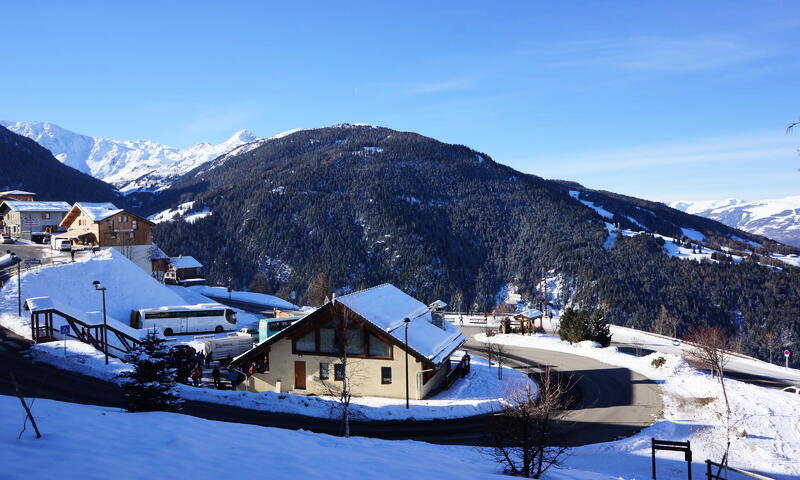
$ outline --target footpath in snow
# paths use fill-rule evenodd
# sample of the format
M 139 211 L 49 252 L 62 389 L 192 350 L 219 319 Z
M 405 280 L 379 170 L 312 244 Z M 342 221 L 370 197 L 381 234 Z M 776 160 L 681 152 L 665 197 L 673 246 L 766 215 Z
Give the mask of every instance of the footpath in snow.
M 570 344 L 550 335 L 493 335 L 490 341 L 515 346 L 550 350 L 589 357 L 605 363 L 630 369 L 658 382 L 662 388 L 665 410 L 662 418 L 633 437 L 613 442 L 575 448 L 567 462 L 570 467 L 629 478 L 650 478 L 650 438 L 681 441 L 690 440 L 694 455 L 693 478 L 704 478 L 706 459 L 721 461 L 725 436 L 721 416 L 725 409 L 719 384 L 711 375 L 692 368 L 680 356 L 657 352 L 641 358 L 622 353 L 615 348 L 598 348 L 590 342 Z M 726 383 L 734 415 L 735 434 L 732 439 L 730 465 L 781 479 L 797 479 L 800 474 L 800 396 L 728 379 Z M 658 478 L 686 479 L 686 464 L 680 460 L 680 453 L 659 452 L 659 461 L 665 468 Z M 655 367 L 652 361 L 664 357 L 664 366 Z M 486 334 L 477 334 L 476 341 L 487 342 Z

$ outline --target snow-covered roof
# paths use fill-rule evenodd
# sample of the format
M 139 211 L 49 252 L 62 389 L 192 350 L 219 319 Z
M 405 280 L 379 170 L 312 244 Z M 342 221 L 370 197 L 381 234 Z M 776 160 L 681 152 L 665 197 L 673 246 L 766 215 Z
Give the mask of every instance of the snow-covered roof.
M 124 211 L 123 209 L 119 209 L 113 204 L 109 202 L 97 203 L 92 203 L 80 202 L 75 204 L 80 210 L 88 216 L 94 222 L 98 222 Z
M 36 194 L 37 193 L 18 190 L 9 190 L 11 191 L 6 191 L 0 192 L 0 196 L 7 195 L 30 195 L 35 196 Z
M 441 300 L 437 300 L 432 303 L 428 306 L 432 309 L 436 308 L 440 309 L 444 309 L 447 305 L 448 304 Z
M 523 316 L 530 319 L 535 319 L 543 316 L 543 314 L 540 310 L 531 308 L 533 309 L 528 309 L 518 314 L 519 315 Z
M 177 257 L 170 257 L 170 262 L 172 266 L 176 269 L 180 269 L 201 268 L 203 265 L 192 256 L 179 256 Z
M 12 211 L 19 212 L 66 212 L 70 210 L 70 206 L 68 203 L 61 201 L 29 201 L 7 200 L 1 203 L 5 205 Z
M 445 321 L 441 328 L 433 324 L 430 310 L 426 305 L 405 293 L 391 284 L 381 285 L 340 297 L 335 300 L 358 314 L 376 327 L 386 332 L 402 343 L 405 341 L 404 319 L 411 319 L 408 328 L 408 344 L 410 348 L 437 365 L 448 358 L 452 352 L 465 342 L 465 337 L 457 327 Z

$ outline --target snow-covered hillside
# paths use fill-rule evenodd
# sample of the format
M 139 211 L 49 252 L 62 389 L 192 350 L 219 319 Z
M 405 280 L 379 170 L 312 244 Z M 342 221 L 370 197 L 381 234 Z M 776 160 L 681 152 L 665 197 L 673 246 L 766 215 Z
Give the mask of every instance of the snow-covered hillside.
M 0 121 L 1 125 L 16 133 L 30 138 L 49 150 L 63 163 L 114 185 L 122 192 L 158 190 L 168 186 L 169 180 L 234 149 L 258 139 L 253 133 L 246 130 L 238 131 L 226 141 L 215 145 L 207 142 L 203 142 L 183 150 L 146 140 L 129 141 L 125 140 L 114 140 L 78 134 L 48 122 L 22 122 Z
M 800 247 L 800 196 L 789 197 L 751 201 L 729 199 L 718 201 L 701 201 L 697 202 L 685 201 L 670 202 L 669 206 L 689 213 L 713 219 L 730 226 L 753 233 L 765 236 L 784 243 Z

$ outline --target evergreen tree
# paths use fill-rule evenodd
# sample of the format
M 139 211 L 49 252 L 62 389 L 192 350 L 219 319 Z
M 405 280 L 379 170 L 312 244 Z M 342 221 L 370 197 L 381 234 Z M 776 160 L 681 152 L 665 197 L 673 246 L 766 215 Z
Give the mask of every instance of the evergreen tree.
M 591 316 L 588 323 L 589 337 L 590 340 L 597 342 L 604 347 L 609 347 L 611 339 L 610 326 L 605 320 L 605 316 L 602 310 L 596 310 Z
M 589 327 L 586 310 L 582 310 L 578 312 L 571 308 L 567 308 L 562 316 L 560 323 L 558 332 L 561 339 L 571 342 L 579 342 L 589 338 Z
M 169 360 L 171 353 L 165 339 L 158 337 L 154 331 L 148 331 L 142 342 L 131 350 L 126 356 L 125 361 L 133 366 L 133 371 L 123 372 L 120 376 L 124 379 L 123 388 L 124 395 L 127 402 L 127 409 L 132 412 L 143 411 L 175 410 L 180 402 L 175 393 L 175 380 L 174 369 L 170 367 Z

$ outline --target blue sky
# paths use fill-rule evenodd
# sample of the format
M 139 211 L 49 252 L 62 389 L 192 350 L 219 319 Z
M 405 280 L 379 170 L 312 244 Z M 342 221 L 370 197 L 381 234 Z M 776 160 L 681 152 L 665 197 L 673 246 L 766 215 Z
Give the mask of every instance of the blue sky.
M 736 198 L 753 199 L 798 194 L 800 131 L 786 135 L 785 126 L 800 117 L 800 50 L 800 7 L 793 1 L 779 2 L 383 2 L 52 2 L 5 2 L 0 20 L 4 46 L 0 64 L 0 118 L 10 120 L 47 120 L 81 133 L 119 139 L 147 139 L 182 147 L 202 141 L 220 142 L 244 127 L 263 137 L 294 128 L 344 123 L 366 123 L 414 131 L 448 142 L 466 144 L 520 170 L 546 177 L 572 179 L 590 187 L 658 200 Z

